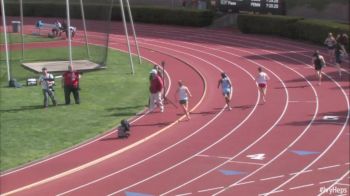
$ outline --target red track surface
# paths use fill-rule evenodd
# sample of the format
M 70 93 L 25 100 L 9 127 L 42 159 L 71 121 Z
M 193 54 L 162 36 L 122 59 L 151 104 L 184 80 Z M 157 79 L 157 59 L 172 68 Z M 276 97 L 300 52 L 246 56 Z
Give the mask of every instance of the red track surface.
M 343 195 L 349 195 L 349 65 L 344 66 L 344 77 L 339 81 L 336 69 L 331 66 L 324 68 L 324 81 L 320 87 L 316 85 L 314 70 L 310 67 L 311 55 L 316 46 L 272 37 L 245 35 L 227 30 L 215 30 L 173 27 L 139 24 L 137 30 L 142 56 L 156 63 L 165 60 L 167 64 L 166 69 L 169 75 L 170 92 L 167 97 L 173 100 L 176 83 L 180 78 L 186 82 L 193 95 L 190 105 L 192 112 L 192 121 L 177 121 L 181 117 L 181 111 L 168 103 L 165 113 L 153 113 L 135 117 L 132 126 L 132 136 L 126 140 L 116 140 L 114 131 L 79 147 L 21 169 L 4 174 L 0 178 L 2 194 L 25 195 L 215 195 L 318 195 L 323 187 L 333 190 L 343 191 Z M 229 75 L 234 87 L 232 102 L 235 108 L 231 111 L 224 110 L 224 100 L 216 86 L 222 69 Z M 267 104 L 260 104 L 260 97 L 254 80 L 258 66 L 263 66 L 272 79 L 269 83 Z M 110 48 L 126 51 L 125 39 L 121 30 L 121 24 L 117 23 L 110 38 Z M 99 32 L 90 33 L 92 42 L 98 44 Z M 251 159 L 247 155 L 264 154 L 263 159 Z M 324 116 L 337 116 L 338 120 L 323 120 Z M 82 38 L 78 36 L 74 41 L 79 42 Z

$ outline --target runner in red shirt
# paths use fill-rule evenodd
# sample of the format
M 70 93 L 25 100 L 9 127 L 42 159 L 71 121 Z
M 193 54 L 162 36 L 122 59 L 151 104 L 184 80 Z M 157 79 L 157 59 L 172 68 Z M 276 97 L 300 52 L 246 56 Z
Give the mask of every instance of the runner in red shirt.
M 63 75 L 63 79 L 62 79 L 65 97 L 65 104 L 70 104 L 70 95 L 72 92 L 75 100 L 76 105 L 77 104 L 80 104 L 79 85 L 80 74 L 76 71 L 73 70 L 72 66 L 68 66 L 68 71 L 66 71 Z

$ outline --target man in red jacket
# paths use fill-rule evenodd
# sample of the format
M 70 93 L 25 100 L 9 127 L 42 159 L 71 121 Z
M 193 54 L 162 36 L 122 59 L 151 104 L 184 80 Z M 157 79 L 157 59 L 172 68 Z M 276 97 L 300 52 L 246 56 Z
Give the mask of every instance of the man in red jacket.
M 75 100 L 76 105 L 77 104 L 80 104 L 79 87 L 79 82 L 80 74 L 76 71 L 73 70 L 72 66 L 68 66 L 68 71 L 64 72 L 62 81 L 64 90 L 65 98 L 65 104 L 70 104 L 70 95 L 72 92 Z
M 160 107 L 160 111 L 163 112 L 164 112 L 164 107 L 162 97 L 162 91 L 164 86 L 161 78 L 154 69 L 151 71 L 150 86 L 150 91 L 151 95 L 150 98 L 150 102 L 149 107 L 150 111 L 152 111 L 154 110 L 156 106 Z

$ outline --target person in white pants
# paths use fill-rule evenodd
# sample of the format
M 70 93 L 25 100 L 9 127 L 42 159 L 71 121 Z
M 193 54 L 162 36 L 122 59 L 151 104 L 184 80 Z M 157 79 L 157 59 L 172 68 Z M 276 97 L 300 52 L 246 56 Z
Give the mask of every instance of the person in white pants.
M 150 100 L 149 107 L 150 111 L 153 111 L 156 107 L 157 105 L 160 109 L 160 112 L 164 112 L 164 108 L 162 96 L 162 91 L 164 87 L 162 80 L 155 70 L 152 70 L 151 73 L 150 83 L 150 87 L 149 89 L 151 94 L 150 96 Z

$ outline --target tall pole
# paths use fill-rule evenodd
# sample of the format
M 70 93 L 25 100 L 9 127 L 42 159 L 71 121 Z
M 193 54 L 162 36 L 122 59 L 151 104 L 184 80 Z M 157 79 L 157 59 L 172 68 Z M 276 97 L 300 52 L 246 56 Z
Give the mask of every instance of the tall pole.
M 112 14 L 113 10 L 114 0 L 111 0 L 110 3 L 110 7 L 108 19 L 108 24 L 107 28 L 108 26 L 107 33 L 106 46 L 108 46 L 104 49 L 106 50 L 105 55 L 104 61 L 105 59 L 106 61 L 109 52 L 108 50 L 110 35 L 112 27 L 111 26 Z M 107 62 L 104 62 L 104 66 L 105 64 Z
M 21 53 L 22 55 L 22 60 L 24 60 L 24 37 L 23 28 L 24 24 L 23 9 L 23 0 L 20 0 L 20 13 L 21 29 L 20 31 L 21 33 L 22 49 Z
M 131 52 L 131 50 L 129 38 L 128 31 L 126 23 L 125 14 L 124 9 L 123 0 L 120 0 L 120 4 L 122 16 L 124 27 L 126 37 L 128 48 L 130 61 L 132 70 L 132 74 L 134 75 L 134 68 Z
M 66 32 L 68 36 L 68 40 L 69 52 L 69 64 L 73 69 L 72 58 L 72 51 L 71 34 L 70 29 L 71 25 L 70 16 L 69 0 L 66 0 L 66 4 L 67 20 L 67 27 Z
M 139 59 L 139 63 L 141 64 L 141 57 L 138 43 L 137 38 L 136 31 L 135 31 L 133 19 L 131 10 L 129 0 L 126 0 L 128 10 L 129 14 L 129 16 L 130 20 L 133 33 L 134 37 L 134 41 L 136 46 Z
M 7 34 L 7 30 L 5 14 L 5 7 L 4 0 L 1 0 L 2 14 L 3 23 L 4 31 L 5 50 L 6 58 L 7 71 L 8 81 L 12 80 L 11 79 L 10 70 L 9 53 L 8 45 Z
M 90 58 L 90 53 L 88 41 L 87 32 L 86 23 L 84 9 L 83 1 L 81 0 L 80 0 L 80 4 L 82 17 L 83 22 L 84 34 L 85 42 L 87 50 L 88 57 Z

